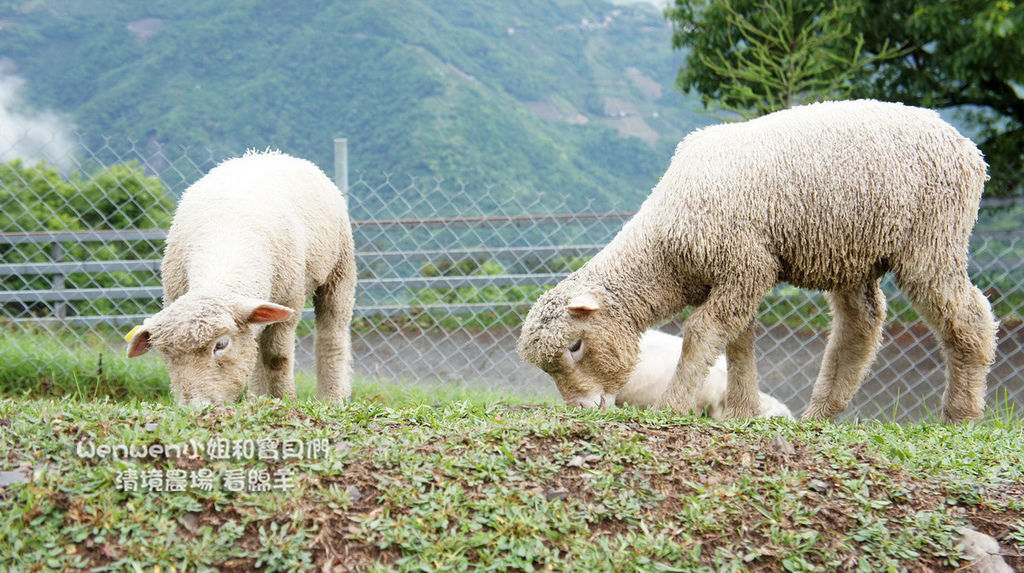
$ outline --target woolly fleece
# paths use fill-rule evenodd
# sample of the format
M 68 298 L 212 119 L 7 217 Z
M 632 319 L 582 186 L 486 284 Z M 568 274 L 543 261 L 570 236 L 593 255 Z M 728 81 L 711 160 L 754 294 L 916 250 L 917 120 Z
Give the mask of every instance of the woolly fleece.
M 886 307 L 877 282 L 888 270 L 935 332 L 947 361 L 947 385 L 943 400 L 943 417 L 948 423 L 980 418 L 984 404 L 985 378 L 994 355 L 996 325 L 989 303 L 966 276 L 967 245 L 986 178 L 986 165 L 978 148 L 930 110 L 869 100 L 813 104 L 782 111 L 746 122 L 713 126 L 692 133 L 679 144 L 667 172 L 633 218 L 599 254 L 539 299 L 525 320 L 518 346 L 521 357 L 550 373 L 567 402 L 588 404 L 615 396 L 636 364 L 640 334 L 690 306 L 697 307 L 685 323 L 683 351 L 671 384 L 658 403 L 684 413 L 695 409 L 696 389 L 723 350 L 729 363 L 728 417 L 749 417 L 757 411 L 757 388 L 752 327 L 757 308 L 767 291 L 780 282 L 827 291 L 835 321 L 805 418 L 834 417 L 844 410 L 866 373 L 879 344 Z M 568 352 L 580 340 L 582 351 Z
M 179 403 L 198 404 L 228 402 L 237 398 L 247 382 L 251 395 L 294 396 L 293 365 L 296 327 L 308 296 L 313 298 L 316 320 L 317 397 L 325 401 L 342 401 L 350 395 L 351 359 L 349 324 L 353 307 L 356 276 L 352 235 L 345 198 L 319 168 L 307 161 L 276 152 L 251 152 L 217 166 L 183 193 L 168 235 L 162 266 L 164 309 L 147 320 L 129 341 L 129 356 L 137 356 L 156 346 L 166 360 L 173 390 Z
M 632 372 L 627 383 L 616 395 L 616 405 L 626 404 L 639 407 L 653 407 L 671 381 L 682 350 L 683 338 L 656 330 L 647 330 L 639 341 L 640 352 L 637 366 Z M 725 417 L 727 380 L 727 363 L 724 355 L 720 355 L 710 370 L 708 377 L 697 391 L 696 408 L 712 418 L 719 419 Z M 791 411 L 780 400 L 760 391 L 757 417 L 769 417 L 778 416 L 792 419 Z

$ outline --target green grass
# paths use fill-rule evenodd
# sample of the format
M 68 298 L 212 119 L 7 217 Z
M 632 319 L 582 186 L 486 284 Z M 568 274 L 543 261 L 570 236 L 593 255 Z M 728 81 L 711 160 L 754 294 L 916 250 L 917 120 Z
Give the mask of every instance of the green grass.
M 158 357 L 150 356 L 130 360 L 125 357 L 123 348 L 91 335 L 64 337 L 41 331 L 28 334 L 0 331 L 0 393 L 11 395 L 36 396 L 70 396 L 79 399 L 95 399 L 105 397 L 115 399 L 166 400 L 169 395 L 166 373 Z
M 112 337 L 102 338 L 91 336 L 67 338 L 40 333 L 20 334 L 3 338 L 0 349 L 0 396 L 19 396 L 25 398 L 70 398 L 76 400 L 146 401 L 169 405 L 172 401 L 169 389 L 169 380 L 162 359 L 155 353 L 132 359 L 126 358 L 120 344 L 108 342 Z M 399 405 L 464 401 L 476 404 L 503 402 L 516 403 L 545 401 L 548 397 L 527 395 L 517 397 L 498 392 L 489 392 L 473 386 L 454 382 L 425 383 L 408 381 L 371 379 L 357 375 L 353 383 L 354 398 L 361 400 L 370 400 L 389 405 Z M 296 372 L 296 394 L 301 401 L 315 397 L 315 375 L 307 372 Z
M 297 375 L 298 400 L 249 399 L 227 407 L 192 409 L 172 405 L 160 357 L 127 360 L 99 339 L 67 352 L 59 337 L 38 336 L 5 339 L 0 355 L 0 471 L 21 479 L 0 488 L 0 570 L 124 569 L 278 571 L 337 565 L 365 570 L 409 570 L 767 571 L 948 569 L 965 564 L 956 546 L 957 528 L 967 525 L 999 537 L 1010 564 L 1024 568 L 1024 420 L 1009 398 L 990 405 L 984 421 L 951 429 L 934 423 L 800 423 L 776 419 L 724 422 L 625 408 L 605 412 L 568 410 L 556 404 L 453 384 L 426 385 L 356 378 L 352 402 L 329 406 L 315 401 L 313 376 Z M 142 479 L 191 477 L 209 471 L 221 481 L 209 491 L 189 484 L 175 492 L 140 487 Z M 300 457 L 264 460 L 256 449 L 271 440 L 306 445 Z M 268 491 L 231 491 L 222 480 L 231 476 L 259 485 L 280 477 L 290 471 L 290 486 Z M 207 448 L 190 459 L 154 451 L 200 443 Z M 99 446 L 126 449 L 118 456 L 82 456 Z M 135 478 L 138 490 L 119 488 L 119 479 Z
M 310 401 L 255 400 L 201 411 L 142 401 L 0 398 L 0 471 L 22 471 L 28 479 L 0 490 L 0 569 L 26 570 L 159 568 L 185 570 L 278 570 L 339 565 L 368 570 L 491 570 L 686 571 L 952 568 L 964 563 L 955 545 L 957 528 L 966 524 L 999 536 L 1007 553 L 1024 552 L 1024 421 L 994 415 L 968 426 L 806 423 L 771 420 L 720 422 L 628 408 L 608 412 L 568 410 L 555 405 L 494 404 L 494 397 L 470 393 L 385 396 L 375 388 L 357 386 L 354 401 L 337 407 Z M 253 450 L 217 455 L 209 448 L 196 458 L 170 456 L 102 458 L 79 456 L 78 445 L 149 447 L 294 439 L 307 448 L 298 459 L 263 459 Z M 254 482 L 291 471 L 291 487 L 262 492 L 187 487 L 181 492 L 119 490 L 117 476 L 154 476 L 153 472 L 210 470 L 221 479 L 236 471 Z M 775 446 L 780 440 L 794 447 L 792 455 Z

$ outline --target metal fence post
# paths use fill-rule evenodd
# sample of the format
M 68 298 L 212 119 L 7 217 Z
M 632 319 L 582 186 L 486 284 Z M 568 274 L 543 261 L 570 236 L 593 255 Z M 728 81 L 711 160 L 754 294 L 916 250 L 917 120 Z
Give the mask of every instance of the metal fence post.
M 52 262 L 59 263 L 63 261 L 64 257 L 64 252 L 63 245 L 59 242 L 55 242 L 51 244 L 50 255 Z M 51 288 L 56 291 L 61 291 L 65 289 L 65 275 L 59 272 L 52 275 L 51 284 Z M 67 318 L 67 302 L 59 301 L 54 304 L 54 314 L 58 319 L 63 320 Z
M 334 176 L 336 185 L 345 197 L 347 198 L 349 188 L 348 171 L 347 138 L 334 138 Z

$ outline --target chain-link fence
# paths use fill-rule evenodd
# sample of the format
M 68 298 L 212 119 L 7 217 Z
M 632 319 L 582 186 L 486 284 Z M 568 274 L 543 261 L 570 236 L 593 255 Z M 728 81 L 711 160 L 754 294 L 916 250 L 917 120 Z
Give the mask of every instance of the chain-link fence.
M 491 393 L 558 399 L 552 381 L 541 371 L 520 361 L 514 352 L 518 329 L 531 303 L 544 290 L 575 269 L 610 240 L 631 213 L 595 213 L 579 198 L 567 196 L 563 206 L 553 208 L 551 199 L 524 198 L 512 184 L 475 188 L 454 181 L 360 176 L 350 183 L 342 160 L 336 168 L 339 184 L 347 189 L 357 248 L 359 281 L 353 330 L 354 365 L 361 376 L 412 385 L 448 381 L 487 388 Z M 160 308 L 159 256 L 176 195 L 217 162 L 209 153 L 186 150 L 173 154 L 154 146 L 131 146 L 120 151 L 109 145 L 91 153 L 80 148 L 74 162 L 51 160 L 65 170 L 13 160 L 0 165 L 0 340 L 7 347 L 2 368 L 19 368 L 19 349 L 41 350 L 64 368 L 96 369 L 97 356 L 124 351 L 120 333 Z M 935 341 L 902 294 L 888 278 L 882 284 L 890 306 L 882 349 L 847 415 L 913 420 L 939 410 L 945 366 Z M 997 360 L 989 377 L 989 404 L 1024 405 L 1024 232 L 1005 218 L 1024 220 L 1024 205 L 1012 201 L 999 207 L 1005 231 L 977 230 L 971 242 L 971 276 L 988 297 L 1001 321 Z M 762 305 L 757 359 L 762 388 L 798 412 L 805 406 L 823 354 L 829 323 L 827 306 L 821 294 L 780 285 Z M 299 369 L 312 370 L 312 325 L 308 318 L 299 331 L 297 361 Z M 159 358 L 141 357 L 156 372 L 163 368 Z M 661 328 L 678 334 L 683 317 Z M 77 358 L 58 361 L 66 353 Z

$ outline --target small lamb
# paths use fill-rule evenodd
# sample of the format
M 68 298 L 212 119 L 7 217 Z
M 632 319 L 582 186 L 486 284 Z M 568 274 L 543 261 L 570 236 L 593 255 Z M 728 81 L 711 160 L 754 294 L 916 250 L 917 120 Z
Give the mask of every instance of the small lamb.
M 678 146 L 667 171 L 637 213 L 602 251 L 539 299 L 526 316 L 518 346 L 520 357 L 551 374 L 566 402 L 590 406 L 613 400 L 636 365 L 640 334 L 691 306 L 695 309 L 685 322 L 683 350 L 672 381 L 657 404 L 685 414 L 696 409 L 696 390 L 723 351 L 728 360 L 727 417 L 749 417 L 757 413 L 758 399 L 753 327 L 761 300 L 778 283 L 825 291 L 833 314 L 833 326 L 804 419 L 834 418 L 845 409 L 867 373 L 880 342 L 887 307 L 878 282 L 888 271 L 934 332 L 946 359 L 947 383 L 943 398 L 943 422 L 957 423 L 982 417 L 987 373 L 994 360 L 997 323 L 987 300 L 967 274 L 967 247 L 988 172 L 980 150 L 931 110 L 869 100 L 816 103 L 781 111 L 746 122 L 713 126 L 689 134 Z
M 615 400 L 617 405 L 626 404 L 641 407 L 653 407 L 671 382 L 682 350 L 683 338 L 656 330 L 647 330 L 640 339 L 639 361 L 626 384 L 618 393 Z M 697 390 L 696 407 L 712 418 L 724 419 L 726 410 L 727 366 L 725 356 L 719 356 L 712 367 L 704 384 Z M 764 392 L 760 392 L 757 417 L 770 417 L 777 416 L 792 419 L 791 411 L 785 404 Z
M 219 404 L 237 399 L 248 381 L 250 395 L 295 396 L 293 372 L 296 328 L 307 298 L 312 295 L 315 309 L 317 397 L 325 401 L 342 401 L 350 396 L 351 358 L 349 326 L 353 310 L 356 275 L 353 240 L 345 198 L 323 172 L 312 163 L 277 152 L 248 152 L 241 157 L 226 161 L 213 169 L 184 192 L 168 234 L 162 266 L 164 308 L 128 334 L 128 357 L 140 356 L 155 346 L 167 362 L 173 392 L 179 404 Z

